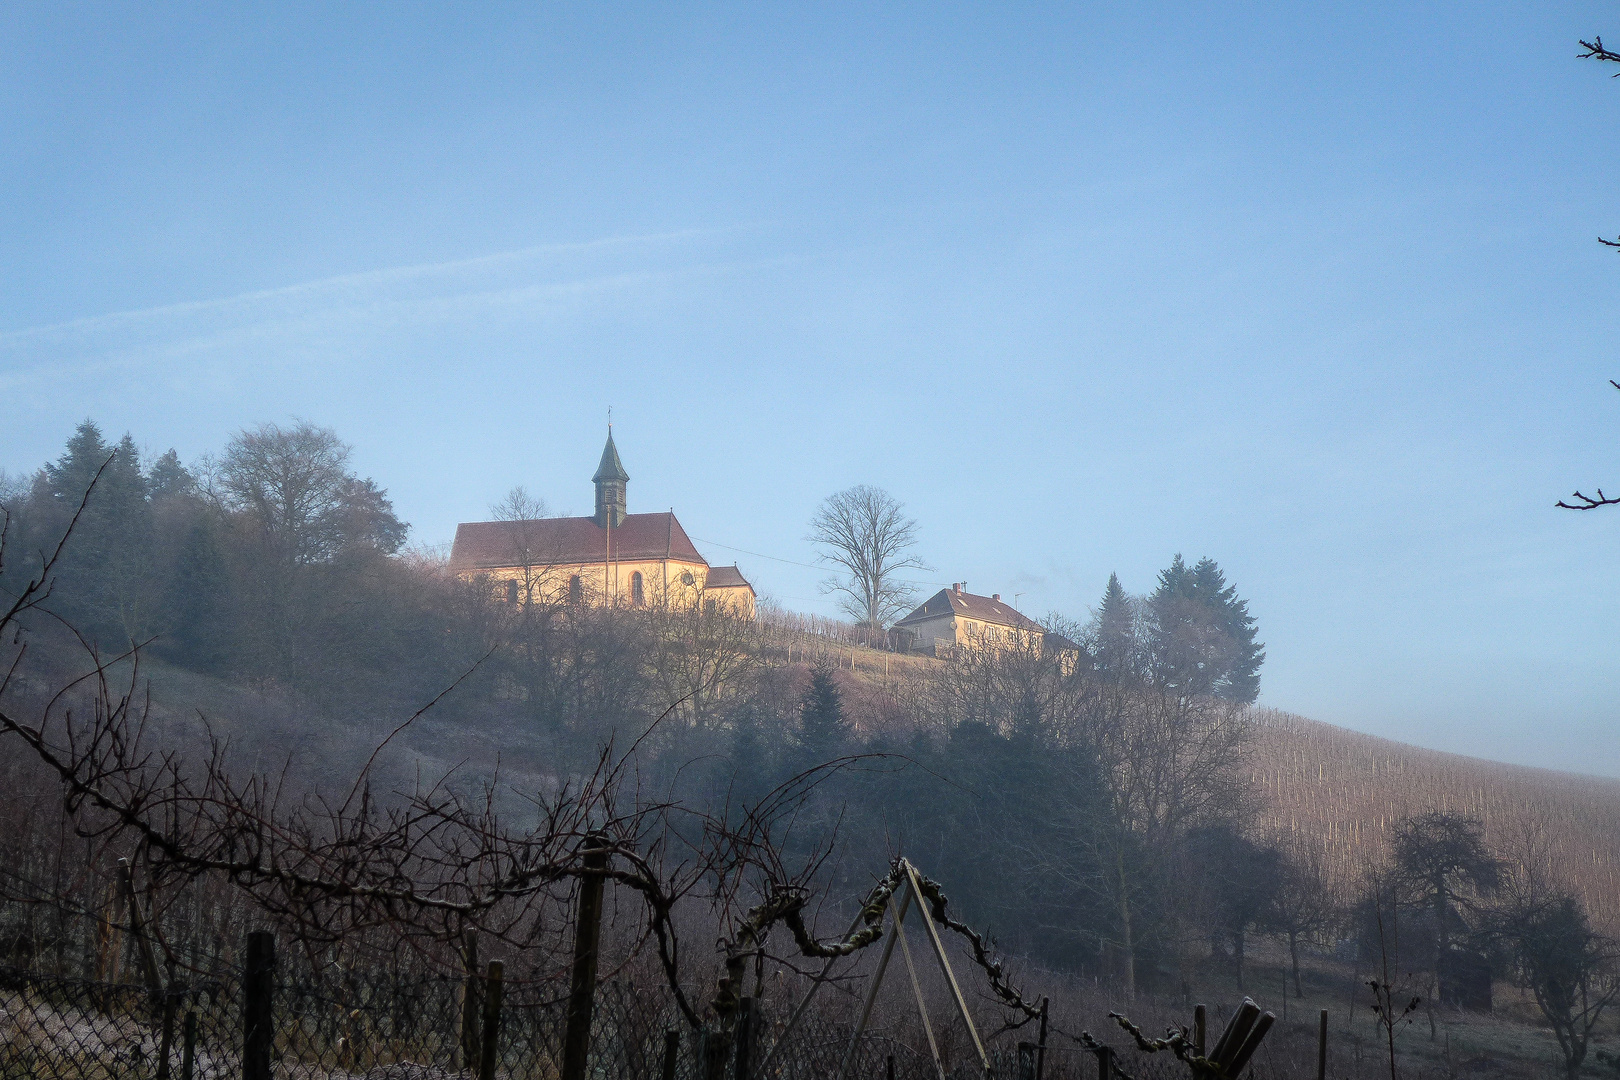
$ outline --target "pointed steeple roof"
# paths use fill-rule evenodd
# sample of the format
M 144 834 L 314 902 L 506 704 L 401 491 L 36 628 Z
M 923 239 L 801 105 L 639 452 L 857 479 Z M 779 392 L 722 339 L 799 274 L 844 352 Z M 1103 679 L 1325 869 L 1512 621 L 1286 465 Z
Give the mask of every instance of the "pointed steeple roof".
M 625 471 L 618 454 L 610 430 L 598 469 L 592 478 L 593 482 L 597 483 L 614 480 L 622 482 L 627 482 L 629 478 Z

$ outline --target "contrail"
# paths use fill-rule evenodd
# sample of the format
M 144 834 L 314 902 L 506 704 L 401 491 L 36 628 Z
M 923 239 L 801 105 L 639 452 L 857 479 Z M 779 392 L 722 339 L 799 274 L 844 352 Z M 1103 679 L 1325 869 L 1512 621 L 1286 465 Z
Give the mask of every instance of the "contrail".
M 686 241 L 727 230 L 685 229 L 664 232 L 604 238 L 581 242 L 541 245 L 456 260 L 393 267 L 335 276 L 224 297 L 178 303 L 84 317 L 0 334 L 0 348 L 56 336 L 130 327 L 173 317 L 216 312 L 263 302 L 338 291 L 368 289 L 475 270 L 492 269 L 530 259 Z

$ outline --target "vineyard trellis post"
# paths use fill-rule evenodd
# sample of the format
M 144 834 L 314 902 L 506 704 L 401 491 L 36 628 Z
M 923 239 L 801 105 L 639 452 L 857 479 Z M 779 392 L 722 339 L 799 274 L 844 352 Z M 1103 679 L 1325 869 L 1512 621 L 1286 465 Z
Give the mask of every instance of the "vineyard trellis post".
M 498 1061 L 503 979 L 503 961 L 492 960 L 488 962 L 483 994 L 482 1013 L 481 1049 L 478 1075 L 480 1080 L 494 1080 Z
M 575 947 L 566 1022 L 561 1080 L 585 1080 L 597 969 L 602 903 L 608 857 L 608 850 L 603 837 L 593 833 L 585 838 L 582 862 L 586 872 L 581 876 L 575 931 Z
M 476 929 L 466 928 L 463 935 L 463 960 L 464 974 L 460 1015 L 460 1035 L 459 1040 L 460 1066 L 465 1071 L 470 1071 L 477 1067 L 482 1044 L 479 1032 L 481 978 L 478 967 L 478 938 Z
M 156 1076 L 157 1080 L 169 1080 L 171 1073 L 171 1058 L 173 1049 L 174 1029 L 178 1004 L 183 991 L 176 981 L 174 960 L 170 958 L 166 965 L 167 978 L 163 996 L 163 1002 L 161 1018 L 161 1032 Z
M 661 1080 L 675 1080 L 678 1061 L 680 1036 L 677 1030 L 672 1027 L 666 1029 L 664 1036 L 664 1050 L 661 1075 Z
M 125 900 L 130 928 L 141 964 L 143 980 L 155 1006 L 161 1007 L 164 991 L 151 940 L 147 934 L 134 885 L 133 868 L 127 858 L 120 857 L 118 861 L 119 884 Z
M 1326 1009 L 1320 1011 L 1319 1021 L 1318 1042 L 1317 1080 L 1326 1080 L 1328 1031 L 1329 1015 Z
M 188 1010 L 185 1017 L 184 1028 L 181 1073 L 181 1080 L 193 1080 L 195 1070 L 197 1029 L 197 1016 L 195 1011 Z
M 1043 996 L 1041 1003 L 1035 1069 L 1035 1080 L 1044 1080 L 1044 1067 L 1047 1047 L 1049 998 Z
M 274 1035 L 272 1009 L 275 969 L 275 937 L 270 931 L 253 931 L 247 937 L 243 984 L 243 1031 L 242 1070 L 243 1080 L 272 1080 L 272 1055 Z

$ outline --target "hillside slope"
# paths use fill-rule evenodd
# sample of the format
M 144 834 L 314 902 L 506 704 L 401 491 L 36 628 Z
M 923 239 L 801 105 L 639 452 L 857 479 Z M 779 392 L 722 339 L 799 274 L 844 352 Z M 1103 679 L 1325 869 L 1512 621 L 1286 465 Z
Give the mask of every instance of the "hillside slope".
M 1275 711 L 1259 710 L 1253 764 L 1255 781 L 1264 798 L 1262 825 L 1268 833 L 1320 838 L 1334 874 L 1348 884 L 1385 853 L 1390 827 L 1403 816 L 1432 809 L 1465 814 L 1481 821 L 1489 844 L 1513 860 L 1534 860 L 1581 892 L 1596 925 L 1612 933 L 1620 931 L 1620 781 L 1501 763 L 1419 748 Z

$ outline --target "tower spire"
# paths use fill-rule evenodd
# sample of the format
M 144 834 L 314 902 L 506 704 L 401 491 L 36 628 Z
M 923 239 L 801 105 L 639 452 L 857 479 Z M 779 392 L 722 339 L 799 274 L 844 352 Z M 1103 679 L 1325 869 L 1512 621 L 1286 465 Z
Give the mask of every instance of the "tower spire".
M 611 421 L 607 438 L 598 468 L 592 478 L 595 488 L 595 521 L 601 528 L 615 527 L 622 523 L 627 508 L 626 488 L 629 478 L 619 457 L 612 435 Z

